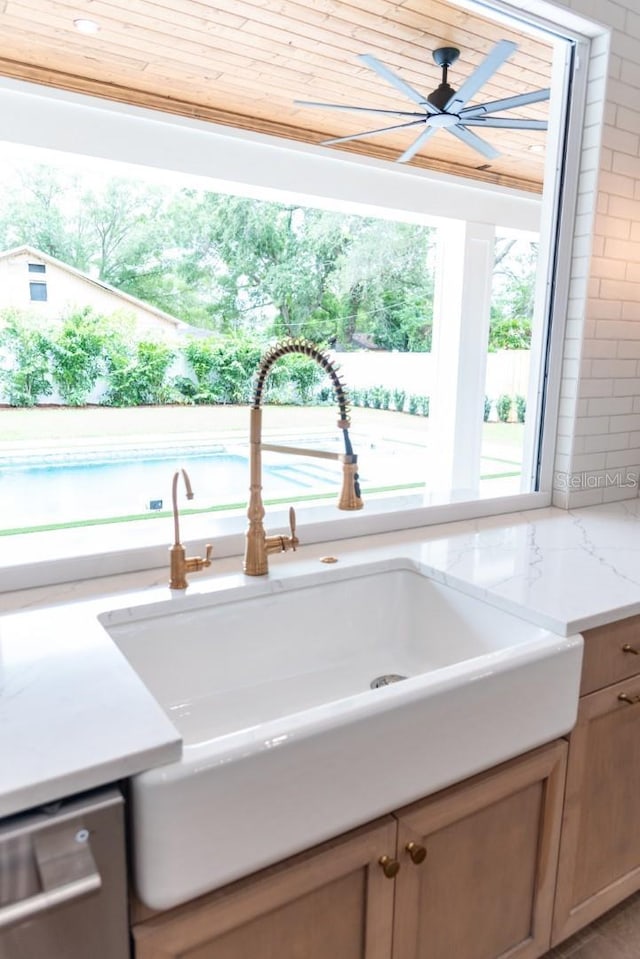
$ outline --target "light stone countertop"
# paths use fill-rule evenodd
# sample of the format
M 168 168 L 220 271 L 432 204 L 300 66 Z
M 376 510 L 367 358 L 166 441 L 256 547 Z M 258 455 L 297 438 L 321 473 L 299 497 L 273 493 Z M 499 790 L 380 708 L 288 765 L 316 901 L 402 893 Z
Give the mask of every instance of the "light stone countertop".
M 167 571 L 163 569 L 7 593 L 0 597 L 0 703 L 0 815 L 7 815 L 177 759 L 181 748 L 178 733 L 96 619 L 98 613 L 172 599 L 181 602 L 185 594 L 171 594 L 166 585 Z M 191 575 L 187 597 L 225 590 L 273 592 L 299 573 L 323 572 L 319 558 L 331 553 L 345 566 L 395 557 L 408 557 L 433 578 L 564 636 L 640 612 L 640 499 L 570 511 L 548 508 L 340 541 L 303 547 L 297 553 L 271 557 L 269 576 L 257 580 L 241 574 L 239 556 L 217 561 L 206 573 Z

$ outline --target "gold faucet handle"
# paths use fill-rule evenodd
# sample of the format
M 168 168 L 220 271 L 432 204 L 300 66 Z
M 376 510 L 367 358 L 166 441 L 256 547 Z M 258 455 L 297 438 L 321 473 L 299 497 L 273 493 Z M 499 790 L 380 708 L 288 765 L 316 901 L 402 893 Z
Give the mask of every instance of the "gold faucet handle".
M 289 511 L 290 539 L 290 544 L 292 551 L 296 551 L 296 548 L 299 544 L 299 540 L 296 535 L 296 518 L 295 509 L 290 506 Z
M 205 550 L 205 558 L 197 556 L 193 557 L 188 557 L 185 562 L 187 570 L 191 572 L 194 571 L 199 571 L 211 565 L 213 548 L 211 544 L 207 544 Z

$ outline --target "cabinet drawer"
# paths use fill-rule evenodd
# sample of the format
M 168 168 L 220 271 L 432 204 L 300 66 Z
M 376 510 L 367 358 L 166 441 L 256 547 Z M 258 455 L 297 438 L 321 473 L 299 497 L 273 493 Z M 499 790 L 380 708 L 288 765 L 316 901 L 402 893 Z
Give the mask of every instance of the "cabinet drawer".
M 583 695 L 630 677 L 640 674 L 640 616 L 636 616 L 603 626 L 584 632 L 584 655 L 580 694 Z

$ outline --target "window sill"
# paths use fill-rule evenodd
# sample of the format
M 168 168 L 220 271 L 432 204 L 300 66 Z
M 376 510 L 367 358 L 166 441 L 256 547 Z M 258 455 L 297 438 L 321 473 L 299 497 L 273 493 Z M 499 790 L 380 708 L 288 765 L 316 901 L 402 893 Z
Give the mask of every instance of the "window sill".
M 22 534 L 0 538 L 0 593 L 161 568 L 168 564 L 168 550 L 172 536 L 171 522 L 165 519 L 103 526 L 93 526 L 42 533 Z M 548 506 L 551 500 L 550 493 L 537 493 L 471 499 L 426 497 L 422 494 L 376 498 L 367 501 L 365 510 L 353 513 L 338 513 L 332 505 L 297 507 L 298 535 L 305 544 L 320 543 L 516 512 Z M 206 543 L 212 541 L 216 558 L 242 555 L 244 548 L 245 514 L 244 510 L 225 516 L 206 514 L 181 516 L 181 538 L 190 554 L 202 554 Z M 287 509 L 268 507 L 264 522 L 269 533 L 288 528 Z

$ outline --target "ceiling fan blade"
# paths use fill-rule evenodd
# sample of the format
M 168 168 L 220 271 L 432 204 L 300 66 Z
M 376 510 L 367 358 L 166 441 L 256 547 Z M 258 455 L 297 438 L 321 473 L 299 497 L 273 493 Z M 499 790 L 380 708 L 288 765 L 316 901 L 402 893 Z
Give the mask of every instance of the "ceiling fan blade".
M 505 40 L 500 40 L 486 58 L 466 80 L 457 92 L 453 94 L 444 108 L 445 112 L 457 113 L 475 94 L 499 68 L 517 48 L 517 43 Z
M 437 114 L 441 112 L 438 108 L 434 106 L 428 101 L 427 97 L 416 90 L 402 79 L 400 76 L 388 68 L 374 56 L 370 54 L 360 54 L 358 59 L 373 70 L 380 76 L 410 99 L 417 103 L 429 114 Z
M 546 121 L 514 118 L 474 117 L 469 118 L 465 117 L 461 117 L 458 125 L 469 126 L 527 130 L 547 130 L 548 124 Z
M 501 154 L 496 149 L 471 131 L 460 125 L 457 124 L 446 128 L 449 132 L 457 137 L 468 145 L 482 154 L 489 159 L 494 159 Z
M 519 95 L 485 103 L 485 104 L 467 107 L 459 111 L 460 117 L 481 116 L 490 113 L 498 112 L 502 110 L 508 110 L 549 99 L 550 95 L 550 88 L 546 88 Z
M 425 118 L 426 114 L 412 111 L 392 110 L 349 105 L 326 103 L 312 101 L 294 100 L 294 104 L 302 106 L 361 112 L 393 116 L 402 116 L 418 118 Z
M 437 128 L 429 126 L 427 126 L 419 135 L 402 155 L 398 158 L 397 162 L 402 163 L 408 162 L 419 150 L 426 141 L 435 133 Z
M 320 145 L 330 145 L 349 141 L 384 133 L 403 128 L 424 124 L 426 120 L 422 119 L 372 130 L 322 141 Z

